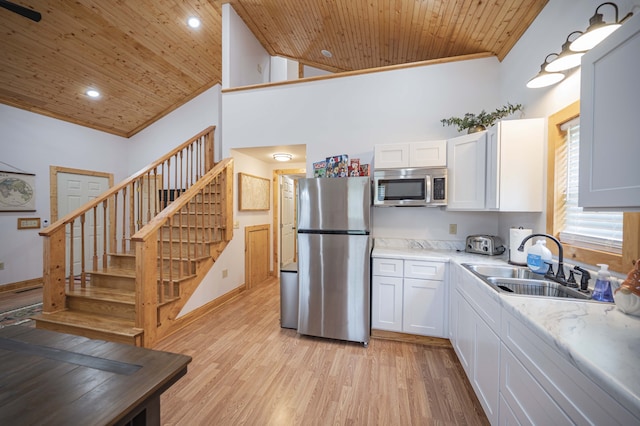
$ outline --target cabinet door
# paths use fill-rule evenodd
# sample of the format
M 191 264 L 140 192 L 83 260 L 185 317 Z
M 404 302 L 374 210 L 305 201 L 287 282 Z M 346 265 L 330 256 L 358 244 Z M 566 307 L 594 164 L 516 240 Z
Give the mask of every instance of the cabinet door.
M 446 167 L 447 163 L 446 146 L 446 140 L 438 140 L 436 141 L 414 142 L 410 143 L 409 163 L 410 167 Z
M 496 424 L 498 417 L 499 391 L 500 383 L 500 348 L 501 342 L 499 336 L 477 315 L 474 325 L 474 335 L 473 339 L 474 345 L 473 351 L 474 357 L 472 362 L 473 366 L 472 385 L 480 402 L 484 409 L 487 416 L 492 424 Z
M 574 424 L 571 420 L 544 389 L 518 360 L 514 356 L 504 344 L 502 348 L 501 359 L 500 387 L 502 396 L 512 412 L 510 413 L 500 411 L 500 424 L 504 424 L 503 417 L 514 416 L 523 424 L 556 425 L 567 425 Z
M 454 334 L 455 336 L 454 347 L 460 361 L 469 379 L 472 377 L 472 366 L 474 342 L 474 324 L 476 317 L 473 310 L 470 305 L 458 291 L 455 298 L 456 305 L 454 307 L 456 317 Z
M 636 14 L 612 34 L 582 57 L 581 80 L 581 91 L 579 189 L 579 205 L 583 207 L 600 208 L 618 208 L 617 210 L 640 207 L 640 169 L 638 162 L 640 151 L 637 122 L 640 109 L 640 84 L 638 80 L 638 72 L 640 63 L 640 14 Z
M 403 285 L 403 281 L 401 277 L 396 277 L 376 276 L 372 276 L 371 313 L 372 317 L 371 322 L 371 328 L 376 329 L 402 332 L 402 315 Z
M 376 169 L 409 167 L 409 158 L 410 152 L 408 143 L 399 143 L 397 144 L 375 144 L 374 149 L 375 167 Z
M 486 155 L 486 131 L 484 131 L 458 137 L 447 141 L 448 187 L 448 210 L 483 210 L 485 206 Z
M 417 279 L 405 278 L 403 288 L 404 288 L 403 303 L 403 331 L 409 333 L 437 337 L 444 337 L 444 324 L 446 309 L 445 287 L 443 281 L 421 280 Z
M 497 209 L 501 211 L 526 212 L 535 212 L 543 210 L 544 152 L 544 119 L 520 119 L 518 120 L 504 120 L 487 130 L 487 185 L 486 204 L 488 209 Z

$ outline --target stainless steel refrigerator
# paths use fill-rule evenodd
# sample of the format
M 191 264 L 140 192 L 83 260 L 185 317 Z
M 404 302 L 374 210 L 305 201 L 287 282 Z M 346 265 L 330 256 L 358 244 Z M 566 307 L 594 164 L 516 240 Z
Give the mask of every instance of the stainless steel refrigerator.
M 299 294 L 298 333 L 308 335 L 358 342 L 368 345 L 370 334 L 370 256 L 371 252 L 370 231 L 371 187 L 369 177 L 351 177 L 347 178 L 320 178 L 302 179 L 298 181 L 298 274 Z

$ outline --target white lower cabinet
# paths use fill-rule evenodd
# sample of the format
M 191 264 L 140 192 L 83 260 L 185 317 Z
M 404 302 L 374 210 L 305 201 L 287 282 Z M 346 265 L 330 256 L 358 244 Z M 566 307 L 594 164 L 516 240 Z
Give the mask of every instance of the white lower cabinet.
M 452 263 L 450 269 L 451 306 L 450 315 L 451 331 L 449 336 L 461 364 L 489 420 L 492 425 L 560 425 L 571 424 L 620 425 L 640 424 L 640 420 L 570 362 L 554 347 L 526 325 L 526 321 L 513 315 L 502 307 L 489 287 L 462 267 Z
M 504 312 L 502 316 L 502 328 L 501 335 L 503 343 L 501 358 L 503 365 L 501 372 L 501 393 L 520 422 L 524 423 L 561 425 L 566 424 L 625 425 L 640 424 L 640 420 L 631 413 L 563 357 L 557 350 L 545 342 L 513 315 Z
M 495 425 L 498 420 L 499 397 L 500 343 L 500 337 L 483 317 L 497 315 L 498 319 L 490 318 L 490 324 L 499 323 L 500 307 L 496 301 L 489 298 L 483 298 L 475 278 L 458 269 L 452 275 L 456 281 L 454 294 L 455 312 L 452 322 L 455 329 L 452 334 L 452 342 L 455 350 L 471 384 L 490 422 Z
M 396 259 L 373 258 L 372 287 L 372 329 L 392 331 L 436 337 L 446 337 L 446 324 L 448 301 L 445 282 L 446 270 L 446 263 Z
M 503 400 L 500 415 L 500 424 L 514 424 L 513 420 L 518 424 L 561 425 L 568 425 L 572 424 L 571 420 L 537 381 L 514 356 L 508 348 L 503 345 L 501 355 L 500 384 L 500 396 Z M 507 408 L 503 414 L 502 407 Z

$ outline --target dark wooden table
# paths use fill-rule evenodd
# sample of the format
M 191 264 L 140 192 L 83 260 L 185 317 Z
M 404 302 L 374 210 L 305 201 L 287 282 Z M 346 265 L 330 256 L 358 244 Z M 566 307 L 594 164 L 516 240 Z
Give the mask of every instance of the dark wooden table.
M 191 357 L 187 356 L 87 338 L 21 326 L 11 326 L 0 329 L 0 425 L 160 425 L 160 395 L 186 373 Z

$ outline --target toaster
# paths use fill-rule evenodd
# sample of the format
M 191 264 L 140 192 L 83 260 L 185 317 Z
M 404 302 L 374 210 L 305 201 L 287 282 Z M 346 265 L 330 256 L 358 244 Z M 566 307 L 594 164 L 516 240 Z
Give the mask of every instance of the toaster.
M 489 235 L 471 235 L 466 238 L 466 243 L 465 252 L 472 253 L 490 255 L 499 255 L 505 252 L 505 248 L 500 237 Z

